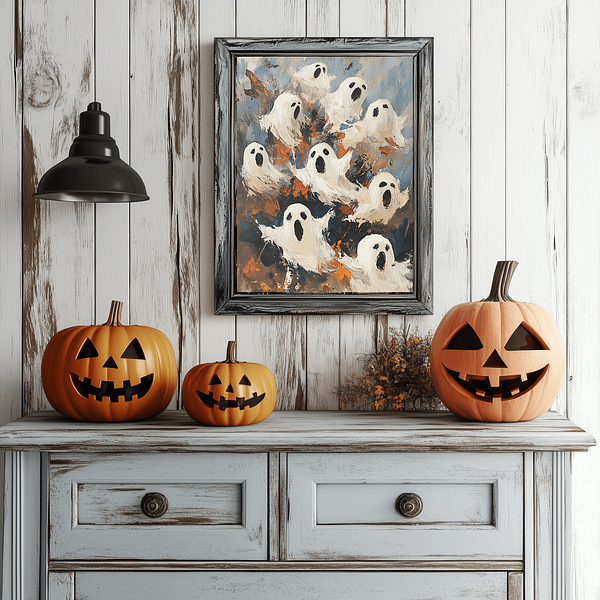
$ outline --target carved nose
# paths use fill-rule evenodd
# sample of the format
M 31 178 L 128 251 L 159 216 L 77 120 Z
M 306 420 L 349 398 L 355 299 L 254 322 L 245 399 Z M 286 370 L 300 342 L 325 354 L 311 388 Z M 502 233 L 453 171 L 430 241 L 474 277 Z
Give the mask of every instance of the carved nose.
M 483 366 L 486 367 L 504 368 L 508 368 L 507 366 L 500 356 L 496 350 L 494 350 L 487 360 Z
M 118 367 L 111 355 L 104 364 L 103 367 L 106 368 L 113 368 L 117 369 Z

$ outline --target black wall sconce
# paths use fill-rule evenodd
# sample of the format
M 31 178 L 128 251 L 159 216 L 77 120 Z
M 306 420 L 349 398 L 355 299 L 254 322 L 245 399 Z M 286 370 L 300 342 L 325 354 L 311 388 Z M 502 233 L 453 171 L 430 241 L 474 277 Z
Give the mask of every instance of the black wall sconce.
M 97 102 L 89 103 L 87 110 L 79 115 L 79 136 L 75 138 L 69 152 L 70 156 L 47 171 L 40 180 L 37 190 L 33 197 L 40 199 L 95 203 L 111 203 L 145 201 L 149 199 L 143 182 L 139 174 L 119 157 L 119 151 L 114 139 L 110 135 L 110 116 L 101 110 L 101 104 Z

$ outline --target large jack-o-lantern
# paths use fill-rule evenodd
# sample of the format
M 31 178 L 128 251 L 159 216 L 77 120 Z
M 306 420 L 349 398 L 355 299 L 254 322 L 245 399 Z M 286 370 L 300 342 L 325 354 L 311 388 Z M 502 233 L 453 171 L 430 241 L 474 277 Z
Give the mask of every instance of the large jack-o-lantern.
M 134 325 L 125 326 L 120 323 L 122 302 L 112 301 L 108 322 L 101 325 L 77 326 L 59 331 L 48 343 L 42 362 L 42 383 L 48 400 L 54 409 L 67 417 L 84 421 L 127 421 L 151 418 L 166 409 L 174 393 L 177 382 L 177 372 L 174 351 L 167 337 L 161 332 L 151 327 Z
M 235 354 L 236 343 L 229 340 L 227 348 L 227 359 L 222 362 L 200 364 L 192 368 L 185 376 L 181 391 L 184 408 L 192 419 L 205 424 L 227 426 L 246 425 L 259 422 L 267 418 L 273 411 L 276 401 L 276 386 L 274 378 L 268 368 L 261 364 L 237 361 Z
M 564 349 L 557 325 L 547 310 L 535 304 L 513 301 L 508 294 L 509 284 L 518 262 L 514 261 L 502 261 L 497 264 L 490 294 L 487 298 L 479 302 L 466 303 L 455 306 L 442 319 L 432 339 L 430 358 L 431 375 L 441 400 L 455 414 L 470 420 L 501 422 L 527 421 L 537 417 L 546 411 L 553 403 L 564 379 Z

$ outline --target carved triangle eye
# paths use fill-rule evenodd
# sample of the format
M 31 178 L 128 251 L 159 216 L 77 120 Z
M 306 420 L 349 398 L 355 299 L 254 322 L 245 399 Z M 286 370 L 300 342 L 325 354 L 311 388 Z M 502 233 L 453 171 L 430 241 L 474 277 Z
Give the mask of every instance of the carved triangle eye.
M 483 344 L 474 330 L 471 325 L 468 323 L 460 329 L 453 337 L 447 347 L 447 349 L 462 350 L 478 350 L 483 348 Z
M 79 352 L 76 358 L 78 359 L 98 357 L 98 353 L 95 347 L 89 338 L 87 338 L 84 343 Z
M 145 360 L 145 356 L 138 340 L 134 338 L 127 347 L 120 358 L 131 359 Z
M 239 385 L 243 385 L 250 386 L 251 384 L 251 383 L 247 376 L 245 375 L 244 374 L 239 383 Z
M 209 385 L 218 385 L 222 383 L 219 377 L 215 374 L 214 374 L 211 379 L 209 383 Z
M 548 350 L 547 346 L 531 331 L 522 324 L 521 323 L 513 333 L 504 347 L 508 351 L 535 350 Z

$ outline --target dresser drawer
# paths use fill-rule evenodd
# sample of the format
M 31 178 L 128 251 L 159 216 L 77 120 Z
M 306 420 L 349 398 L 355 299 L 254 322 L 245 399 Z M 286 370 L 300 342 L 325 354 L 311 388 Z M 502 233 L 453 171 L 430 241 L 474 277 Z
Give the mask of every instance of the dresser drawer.
M 267 558 L 267 456 L 263 454 L 162 454 L 52 454 L 50 460 L 50 525 L 49 556 L 51 560 L 137 559 L 208 560 L 263 560 Z M 146 514 L 141 507 L 145 496 L 147 501 Z M 161 507 L 167 511 L 159 517 L 152 509 L 161 512 Z
M 79 572 L 75 574 L 75 593 L 68 596 L 78 600 L 105 600 L 109 598 L 126 598 L 130 600 L 196 600 L 200 598 L 207 600 L 230 600 L 235 597 L 244 600 L 313 600 L 321 598 L 352 600 L 363 600 L 373 598 L 380 600 L 492 600 L 507 600 L 508 592 L 507 574 L 503 572 L 350 572 L 320 571 L 286 572 L 222 572 L 208 571 L 167 573 Z M 65 600 L 66 592 L 55 598 L 51 596 L 49 600 Z
M 420 453 L 416 454 L 319 454 L 288 454 L 288 487 L 287 558 L 291 560 L 416 559 L 440 560 L 465 559 L 521 560 L 523 552 L 523 458 L 521 454 Z

